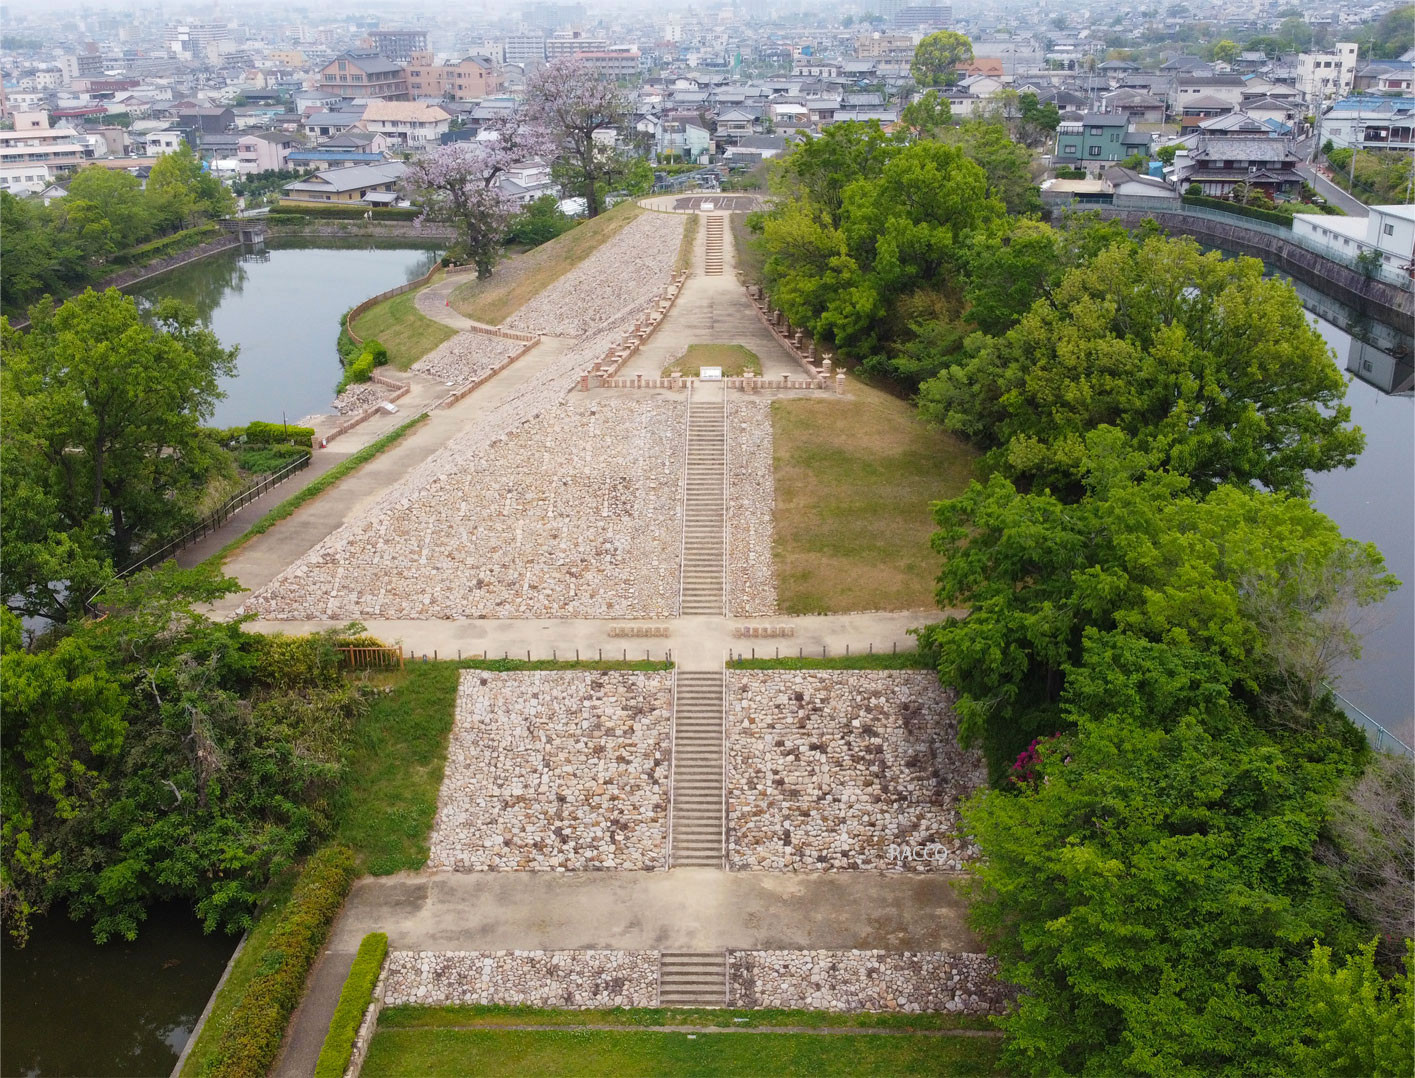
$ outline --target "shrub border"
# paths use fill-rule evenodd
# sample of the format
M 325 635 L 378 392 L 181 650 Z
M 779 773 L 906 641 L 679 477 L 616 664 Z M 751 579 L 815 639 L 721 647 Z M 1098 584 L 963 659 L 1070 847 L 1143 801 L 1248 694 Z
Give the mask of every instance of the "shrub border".
M 353 851 L 346 846 L 325 846 L 310 857 L 262 957 L 259 970 L 248 985 L 203 1073 L 214 1078 L 264 1078 L 276 1058 L 290 1017 L 303 994 L 308 973 L 320 951 L 357 873 Z
M 370 1003 L 388 951 L 388 937 L 384 932 L 367 934 L 361 942 L 342 990 L 314 1071 L 315 1078 L 342 1078 L 352 1057 L 358 1032 Z

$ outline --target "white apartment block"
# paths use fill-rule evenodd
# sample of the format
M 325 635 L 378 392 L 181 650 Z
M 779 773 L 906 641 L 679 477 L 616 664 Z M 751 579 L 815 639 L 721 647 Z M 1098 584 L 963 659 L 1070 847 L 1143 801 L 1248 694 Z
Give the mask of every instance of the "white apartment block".
M 1348 42 L 1337 42 L 1333 51 L 1316 53 L 1300 53 L 1298 59 L 1297 88 L 1309 105 L 1322 101 L 1345 96 L 1351 92 L 1356 74 L 1358 45 Z
M 1320 214 L 1294 214 L 1293 219 L 1293 237 L 1302 245 L 1349 260 L 1374 252 L 1380 256 L 1381 265 L 1393 274 L 1410 274 L 1415 263 L 1415 205 L 1371 205 L 1368 217 L 1331 216 Z

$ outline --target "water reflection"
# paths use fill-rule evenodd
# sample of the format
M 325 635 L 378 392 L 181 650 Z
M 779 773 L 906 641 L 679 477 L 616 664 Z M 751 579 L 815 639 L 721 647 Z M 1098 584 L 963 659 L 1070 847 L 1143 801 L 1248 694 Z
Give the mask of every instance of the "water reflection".
M 372 244 L 366 240 L 323 240 L 291 246 L 273 243 L 261 252 L 225 252 L 187 265 L 137 287 L 133 292 L 144 301 L 170 296 L 191 303 L 224 344 L 239 346 L 236 375 L 221 382 L 228 397 L 218 404 L 210 424 L 227 428 L 255 420 L 280 421 L 283 415 L 291 422 L 329 409 L 340 374 L 336 343 L 342 313 L 370 296 L 423 276 L 438 258 L 437 250 L 411 242 Z
M 3 948 L 4 991 L 0 996 L 0 1075 L 165 1075 L 171 1070 L 236 943 L 232 936 L 205 936 L 189 910 L 178 906 L 154 907 L 134 944 L 119 941 L 100 947 L 93 944 L 89 930 L 58 915 L 38 922 L 28 946 L 17 950 L 7 940 Z

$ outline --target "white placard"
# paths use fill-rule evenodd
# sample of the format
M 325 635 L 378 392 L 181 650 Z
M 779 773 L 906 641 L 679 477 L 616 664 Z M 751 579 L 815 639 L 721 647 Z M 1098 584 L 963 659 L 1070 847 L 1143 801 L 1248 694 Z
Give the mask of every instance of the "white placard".
M 721 367 L 700 367 L 700 380 L 707 381 L 718 381 L 722 380 L 723 376 Z

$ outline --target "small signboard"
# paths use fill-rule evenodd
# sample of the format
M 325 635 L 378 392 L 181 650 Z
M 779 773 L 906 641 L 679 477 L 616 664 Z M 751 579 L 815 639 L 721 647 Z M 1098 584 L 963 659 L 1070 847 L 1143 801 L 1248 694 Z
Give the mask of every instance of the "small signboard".
M 700 368 L 700 380 L 705 381 L 721 381 L 723 377 L 721 367 L 711 367 L 705 366 Z

